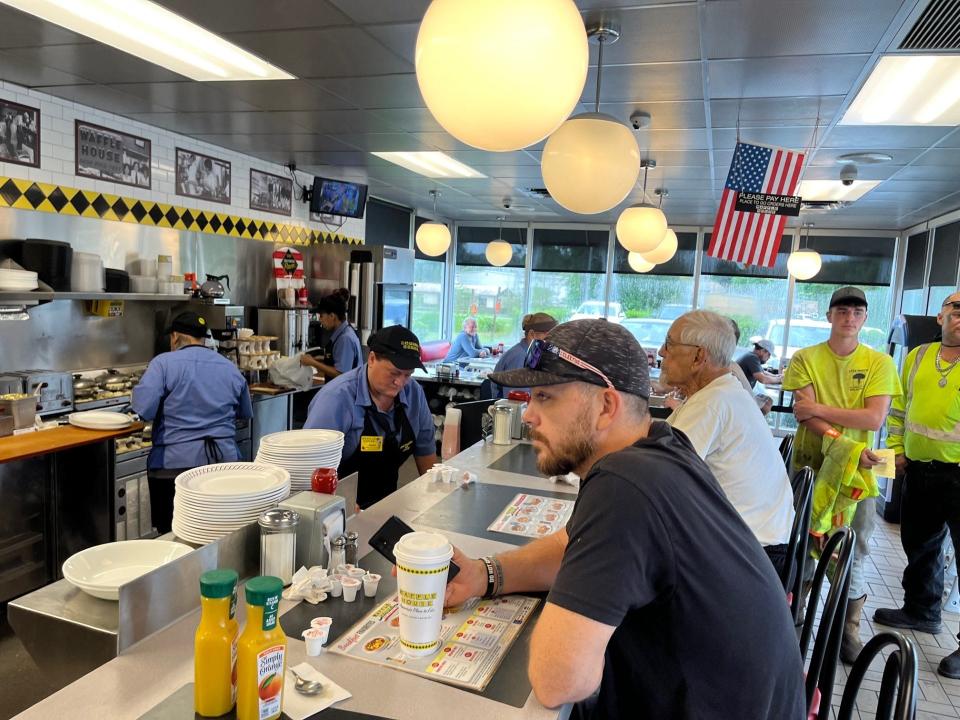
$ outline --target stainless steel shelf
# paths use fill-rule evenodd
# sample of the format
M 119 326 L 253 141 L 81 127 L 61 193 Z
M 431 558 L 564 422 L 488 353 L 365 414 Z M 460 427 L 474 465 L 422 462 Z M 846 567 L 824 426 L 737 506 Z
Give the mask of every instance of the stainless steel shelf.
M 119 300 L 169 302 L 189 302 L 191 298 L 185 294 L 167 295 L 143 293 L 124 293 L 108 292 L 98 293 L 76 292 L 6 292 L 0 291 L 0 305 L 7 303 L 14 303 L 47 302 L 54 300 Z

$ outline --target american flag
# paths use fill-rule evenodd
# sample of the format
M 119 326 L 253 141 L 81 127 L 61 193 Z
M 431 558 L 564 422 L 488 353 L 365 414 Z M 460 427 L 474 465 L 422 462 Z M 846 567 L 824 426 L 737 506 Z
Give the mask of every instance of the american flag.
M 740 192 L 793 195 L 796 189 L 804 160 L 804 153 L 787 150 L 783 148 L 749 144 L 738 142 L 724 188 L 707 253 L 713 257 L 741 263 L 770 267 L 774 265 L 779 244 L 787 217 L 779 215 L 742 212 L 734 209 Z

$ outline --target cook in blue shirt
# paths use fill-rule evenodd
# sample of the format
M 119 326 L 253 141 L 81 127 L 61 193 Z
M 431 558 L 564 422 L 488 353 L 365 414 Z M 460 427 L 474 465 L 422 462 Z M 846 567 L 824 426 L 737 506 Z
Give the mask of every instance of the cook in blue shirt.
M 330 335 L 321 355 L 314 357 L 305 353 L 301 355 L 301 365 L 317 368 L 328 380 L 359 366 L 362 361 L 361 347 L 359 337 L 356 331 L 346 320 L 346 303 L 341 295 L 335 293 L 322 298 L 317 308 L 322 326 Z
M 462 358 L 474 358 L 478 357 L 482 358 L 487 357 L 488 352 L 481 346 L 477 331 L 477 321 L 472 317 L 468 317 L 463 324 L 463 331 L 454 338 L 449 351 L 444 359 L 444 362 L 456 361 Z
M 251 418 L 253 413 L 249 392 L 243 376 L 230 361 L 202 344 L 207 332 L 205 320 L 192 312 L 184 312 L 176 317 L 169 329 L 171 350 L 154 358 L 132 393 L 132 407 L 144 420 L 153 420 L 152 447 L 148 460 L 148 471 L 153 523 L 161 534 L 170 530 L 174 489 L 173 478 L 185 470 L 208 464 L 236 461 L 240 455 L 235 439 L 237 418 Z
M 435 427 L 425 395 L 419 383 L 410 381 L 414 368 L 421 367 L 419 340 L 411 331 L 401 326 L 391 326 L 372 335 L 368 342 L 370 353 L 366 363 L 335 378 L 319 390 L 309 406 L 305 428 L 338 430 L 344 433 L 344 445 L 338 475 L 343 477 L 354 472 L 359 472 L 357 502 L 361 509 L 368 507 L 396 490 L 399 468 L 410 455 L 414 456 L 418 470 L 422 474 L 436 463 Z
M 524 316 L 522 323 L 522 329 L 525 335 L 518 343 L 507 350 L 498 361 L 494 371 L 499 372 L 523 368 L 527 351 L 531 342 L 535 339 L 543 339 L 550 330 L 557 325 L 557 320 L 547 313 L 538 312 Z M 504 387 L 491 382 L 493 387 L 493 398 L 503 398 L 507 395 Z M 529 388 L 513 388 L 520 390 L 525 390 L 529 392 Z

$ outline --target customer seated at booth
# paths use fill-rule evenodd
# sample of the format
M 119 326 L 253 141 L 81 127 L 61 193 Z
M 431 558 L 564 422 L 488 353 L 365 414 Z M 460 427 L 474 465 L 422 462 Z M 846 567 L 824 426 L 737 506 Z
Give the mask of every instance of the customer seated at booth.
M 522 368 L 530 345 L 533 340 L 542 340 L 550 330 L 557 325 L 557 320 L 547 313 L 539 312 L 525 315 L 522 321 L 523 338 L 516 344 L 504 352 L 495 366 L 495 372 L 500 372 Z M 493 398 L 506 398 L 506 390 L 501 386 L 493 384 Z
M 729 500 L 747 524 L 779 573 L 786 563 L 788 542 L 794 515 L 792 490 L 784 464 L 772 434 L 756 405 L 729 371 L 730 360 L 736 346 L 733 328 L 728 319 L 710 311 L 695 311 L 684 314 L 673 323 L 659 352 L 662 359 L 660 379 L 680 389 L 686 398 L 667 419 L 668 424 L 684 432 L 712 472 Z
M 300 357 L 301 365 L 315 368 L 328 380 L 357 367 L 362 363 L 361 345 L 358 334 L 346 319 L 347 305 L 340 293 L 333 293 L 321 299 L 317 307 L 320 321 L 327 334 L 327 339 L 319 356 L 313 356 L 304 352 Z
M 769 361 L 775 350 L 774 342 L 764 338 L 755 338 L 753 342 L 753 349 L 743 354 L 736 359 L 736 363 L 742 370 L 750 385 L 755 401 L 765 416 L 772 407 L 772 399 L 761 390 L 756 389 L 757 382 L 767 385 L 778 385 L 781 381 L 781 377 L 764 370 L 763 364 Z
M 462 332 L 457 335 L 452 342 L 450 349 L 445 357 L 443 362 L 449 362 L 467 358 L 485 358 L 490 353 L 481 345 L 478 334 L 476 318 L 469 317 L 464 320 Z

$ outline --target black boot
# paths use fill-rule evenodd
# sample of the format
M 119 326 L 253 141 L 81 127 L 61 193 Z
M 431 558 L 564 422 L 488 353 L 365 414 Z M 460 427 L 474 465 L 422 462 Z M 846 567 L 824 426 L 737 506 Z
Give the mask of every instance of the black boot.
M 876 610 L 873 617 L 874 622 L 891 627 L 914 630 L 926 633 L 937 634 L 943 629 L 940 620 L 922 620 L 912 615 L 902 608 L 882 608 Z
M 957 650 L 942 659 L 937 669 L 938 674 L 953 679 L 960 679 L 960 650 Z

